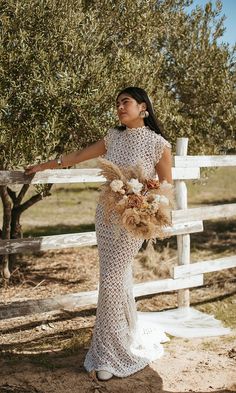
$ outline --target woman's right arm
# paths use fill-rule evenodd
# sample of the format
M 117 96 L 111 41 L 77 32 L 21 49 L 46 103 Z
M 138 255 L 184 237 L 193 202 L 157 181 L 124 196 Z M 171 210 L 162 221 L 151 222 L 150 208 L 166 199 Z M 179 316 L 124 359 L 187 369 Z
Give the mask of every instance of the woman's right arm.
M 68 154 L 63 154 L 61 157 L 62 161 L 62 165 L 57 163 L 56 159 L 24 168 L 25 170 L 24 174 L 27 175 L 48 169 L 53 169 L 66 167 L 75 165 L 76 164 L 99 156 L 105 154 L 106 151 L 105 142 L 103 138 L 83 149 L 75 151 Z

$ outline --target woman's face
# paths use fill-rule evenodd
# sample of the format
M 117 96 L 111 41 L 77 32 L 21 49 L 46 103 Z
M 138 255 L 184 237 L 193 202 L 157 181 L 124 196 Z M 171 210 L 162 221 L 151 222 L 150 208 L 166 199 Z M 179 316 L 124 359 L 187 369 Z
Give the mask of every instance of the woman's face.
M 139 119 L 140 119 L 140 111 L 146 110 L 146 105 L 144 102 L 140 104 L 133 98 L 127 94 L 126 93 L 122 93 L 117 99 L 116 104 L 117 114 L 121 123 L 128 126 L 130 124 L 131 124 Z

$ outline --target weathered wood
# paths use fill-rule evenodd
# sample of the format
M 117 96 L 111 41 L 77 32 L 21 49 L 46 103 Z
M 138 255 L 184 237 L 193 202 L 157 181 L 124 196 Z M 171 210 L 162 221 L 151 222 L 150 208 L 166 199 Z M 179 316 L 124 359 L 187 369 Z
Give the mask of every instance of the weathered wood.
M 193 168 L 178 168 L 172 167 L 172 176 L 173 180 L 179 180 L 183 179 L 188 180 L 200 179 L 200 169 L 199 167 Z
M 96 232 L 85 232 L 81 233 L 77 233 L 58 235 L 37 237 L 35 238 L 26 238 L 6 240 L 0 240 L 0 254 L 4 254 L 23 253 L 43 251 L 53 249 L 61 249 L 73 247 L 84 246 L 89 246 L 97 244 L 96 236 Z
M 18 301 L 6 304 L 0 304 L 0 320 L 19 317 L 34 314 L 47 312 L 61 309 L 76 308 L 93 305 L 96 306 L 98 298 L 98 290 L 93 291 L 89 291 L 57 296 L 54 298 Z M 196 275 L 190 278 L 178 279 L 173 280 L 172 278 L 135 284 L 133 288 L 134 297 L 136 297 L 175 290 L 182 288 L 186 288 L 195 287 L 203 285 L 203 275 Z
M 179 153 L 174 156 L 173 157 L 173 166 L 176 167 L 186 168 L 195 167 L 217 167 L 232 166 L 236 166 L 236 155 L 212 155 L 206 156 L 202 155 L 196 156 L 187 156 L 189 155 L 183 156 Z M 185 139 L 187 138 L 183 138 L 181 139 Z M 180 139 L 182 138 L 177 138 Z
M 173 210 L 172 213 L 172 222 L 176 224 L 178 223 L 191 221 L 196 220 L 203 220 L 232 217 L 236 215 L 236 203 L 231 203 L 233 204 L 225 204 L 214 206 L 204 206 L 195 208 L 191 208 L 178 210 Z
M 60 169 L 48 170 L 42 171 L 32 175 L 24 175 L 24 171 L 0 171 L 0 185 L 19 184 L 45 184 L 49 183 L 53 184 L 70 183 L 100 183 L 106 181 L 105 177 L 99 175 L 100 169 L 98 168 L 92 168 L 88 169 L 85 168 L 81 169 Z M 172 174 L 173 180 L 178 179 L 200 179 L 200 168 L 172 168 Z
M 25 253 L 43 251 L 53 249 L 62 249 L 67 248 L 89 246 L 97 244 L 96 233 L 95 231 L 89 232 L 67 234 L 47 236 L 38 237 L 32 238 L 33 237 L 7 240 L 0 240 L 0 254 L 4 255 L 18 253 Z M 195 222 L 183 223 L 174 225 L 172 228 L 166 228 L 165 231 L 169 230 L 172 235 L 177 235 L 184 233 L 192 233 L 199 232 L 203 231 L 203 225 L 202 221 L 193 221 Z
M 202 273 L 206 273 L 236 267 L 236 255 L 232 255 L 234 256 L 225 257 L 217 259 L 205 261 L 201 261 L 190 264 L 191 265 L 174 266 L 172 270 L 171 271 L 171 275 L 174 279 L 181 278 L 189 277 L 194 275 L 198 275 Z
M 105 177 L 98 175 L 100 168 L 94 168 L 88 169 L 84 168 L 82 169 L 61 169 L 47 170 L 41 171 L 31 175 L 25 175 L 23 171 L 0 171 L 0 184 L 36 184 L 59 183 L 72 183 L 95 182 L 102 182 L 106 181 Z
M 188 265 L 190 262 L 190 234 L 182 234 L 177 236 L 177 245 L 178 265 Z M 187 188 L 186 184 L 184 180 L 175 180 L 176 195 L 176 199 L 177 209 L 187 209 Z M 189 289 L 179 290 L 177 295 L 178 301 L 178 307 L 190 307 L 190 296 Z M 177 138 L 176 154 L 180 156 L 186 156 L 187 154 L 188 142 L 188 138 Z M 173 221 L 173 212 L 172 213 L 172 223 Z
M 151 294 L 166 292 L 180 289 L 194 287 L 203 285 L 203 275 L 196 275 L 191 277 L 191 281 L 188 277 L 188 279 L 181 279 L 182 281 L 181 282 L 179 278 L 174 280 L 172 278 L 161 280 L 145 282 L 146 283 L 141 283 L 134 285 L 134 295 L 135 297 L 140 296 Z
M 165 228 L 172 235 L 177 235 L 178 253 L 178 260 L 179 266 L 175 266 L 171 273 L 172 278 L 135 284 L 134 293 L 135 297 L 157 293 L 178 290 L 178 307 L 186 307 L 190 305 L 189 288 L 203 285 L 203 273 L 234 267 L 236 256 L 222 258 L 210 261 L 202 261 L 190 265 L 190 233 L 203 231 L 203 220 L 230 217 L 236 215 L 236 204 L 230 204 L 214 206 L 206 206 L 188 209 L 187 204 L 187 188 L 184 180 L 200 178 L 200 167 L 211 167 L 236 166 L 236 155 L 226 156 L 187 156 L 188 138 L 177 138 L 176 154 L 173 158 L 172 177 L 175 182 L 176 190 L 177 211 L 172 211 L 172 218 L 173 228 Z M 26 177 L 23 171 L 0 171 L 0 185 L 18 184 L 91 183 L 101 183 L 107 180 L 99 174 L 101 168 L 63 169 L 46 170 Z M 0 254 L 23 253 L 65 248 L 96 245 L 96 231 L 79 233 L 31 238 L 0 240 Z M 54 297 L 50 299 L 28 300 L 5 304 L 0 304 L 0 319 L 12 318 L 32 314 L 58 310 L 70 304 L 78 307 L 97 304 L 98 291 L 90 291 Z
M 194 233 L 198 232 L 202 232 L 204 229 L 203 225 L 203 221 L 202 221 L 198 220 L 200 221 L 196 221 L 181 223 L 174 223 L 172 229 L 172 235 L 180 235 Z

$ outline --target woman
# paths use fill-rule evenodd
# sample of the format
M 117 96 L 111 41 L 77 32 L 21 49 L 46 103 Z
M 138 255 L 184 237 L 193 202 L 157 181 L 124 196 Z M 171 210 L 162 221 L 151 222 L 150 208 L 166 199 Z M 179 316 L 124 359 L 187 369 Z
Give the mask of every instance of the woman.
M 133 294 L 132 261 L 143 243 L 142 239 L 133 238 L 123 227 L 117 239 L 115 225 L 111 222 L 105 225 L 103 207 L 99 202 L 96 209 L 95 226 L 100 266 L 98 299 L 95 323 L 91 345 L 86 355 L 84 366 L 88 372 L 97 372 L 97 377 L 101 380 L 108 380 L 114 375 L 120 377 L 125 377 L 138 371 L 163 354 L 163 349 L 160 342 L 170 341 L 163 331 L 153 329 L 138 323 L 136 306 Z M 46 169 L 71 166 L 89 159 L 102 156 L 118 165 L 135 165 L 140 157 L 147 177 L 156 177 L 156 173 L 160 181 L 166 180 L 173 184 L 171 169 L 172 164 L 171 145 L 164 137 L 161 124 L 155 117 L 150 99 L 144 89 L 137 87 L 128 87 L 119 92 L 116 101 L 117 115 L 122 125 L 109 129 L 105 137 L 82 150 L 61 156 L 61 160 L 53 160 L 37 165 L 26 168 L 24 174 L 29 174 Z

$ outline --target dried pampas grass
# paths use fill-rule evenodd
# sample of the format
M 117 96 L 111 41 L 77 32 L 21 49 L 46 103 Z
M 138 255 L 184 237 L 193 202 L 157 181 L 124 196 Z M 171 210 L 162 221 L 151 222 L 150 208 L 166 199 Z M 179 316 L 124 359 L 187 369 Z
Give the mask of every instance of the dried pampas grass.
M 104 220 L 107 225 L 110 219 L 116 225 L 124 228 L 131 233 L 134 237 L 148 240 L 156 238 L 163 239 L 171 236 L 167 228 L 172 226 L 171 209 L 175 207 L 175 195 L 174 186 L 166 181 L 160 182 L 156 179 L 146 179 L 141 161 L 134 166 L 119 166 L 104 158 L 98 157 L 98 166 L 101 168 L 100 175 L 104 176 L 107 180 L 100 188 L 99 202 L 104 206 Z

